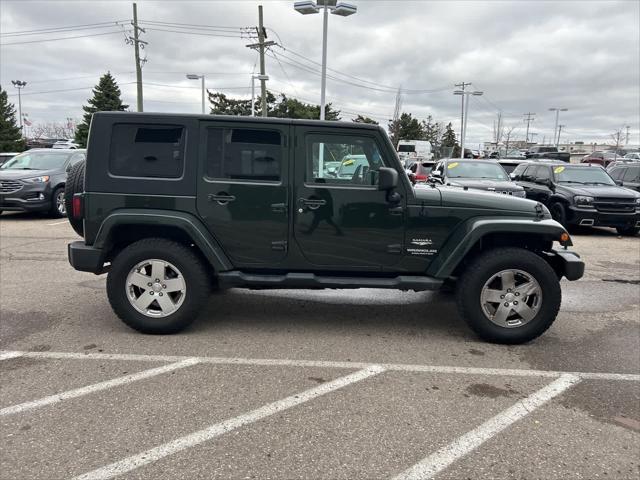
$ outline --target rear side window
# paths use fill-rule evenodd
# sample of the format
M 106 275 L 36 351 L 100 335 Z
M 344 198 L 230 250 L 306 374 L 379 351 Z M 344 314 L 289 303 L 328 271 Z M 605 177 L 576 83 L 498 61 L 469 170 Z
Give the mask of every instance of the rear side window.
M 623 168 L 615 168 L 610 172 L 609 172 L 611 177 L 615 180 L 621 180 L 625 172 L 625 169 Z
M 549 168 L 545 166 L 539 166 L 537 171 L 536 172 L 536 180 L 540 181 L 544 180 L 548 180 L 550 179 L 550 175 Z
M 239 128 L 210 128 L 207 132 L 207 144 L 206 177 L 214 179 L 246 180 L 263 181 L 280 181 L 281 177 L 282 153 L 282 140 L 280 131 Z
M 109 172 L 115 176 L 147 178 L 178 178 L 183 175 L 184 167 L 184 152 L 185 138 L 184 127 L 175 125 L 116 124 L 113 128 L 111 139 L 109 162 Z
M 625 174 L 624 175 L 623 180 L 626 182 L 640 182 L 640 166 L 632 166 L 627 169 Z

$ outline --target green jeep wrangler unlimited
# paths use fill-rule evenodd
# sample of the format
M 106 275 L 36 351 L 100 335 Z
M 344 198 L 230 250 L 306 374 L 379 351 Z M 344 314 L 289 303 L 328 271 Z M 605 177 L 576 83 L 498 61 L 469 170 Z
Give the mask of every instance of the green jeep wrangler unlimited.
M 66 197 L 71 225 L 85 239 L 68 244 L 69 261 L 75 269 L 100 274 L 107 272 L 107 294 L 114 311 L 128 326 L 145 333 L 165 334 L 181 331 L 197 317 L 212 290 L 234 287 L 261 289 L 382 288 L 421 291 L 456 286 L 460 314 L 479 336 L 491 342 L 521 343 L 541 335 L 554 321 L 561 303 L 560 277 L 575 280 L 582 276 L 585 264 L 566 247 L 572 245 L 569 235 L 541 203 L 508 196 L 433 185 L 413 189 L 384 130 L 377 126 L 348 123 L 218 116 L 108 112 L 95 114 L 91 123 L 86 164 L 79 164 L 69 175 Z

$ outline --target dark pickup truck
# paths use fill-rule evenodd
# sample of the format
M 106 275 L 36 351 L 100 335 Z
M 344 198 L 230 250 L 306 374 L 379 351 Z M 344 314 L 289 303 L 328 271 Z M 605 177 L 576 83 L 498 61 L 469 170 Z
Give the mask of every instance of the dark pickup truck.
M 84 238 L 69 245 L 69 261 L 75 269 L 100 274 L 108 272 L 106 293 L 115 312 L 127 325 L 142 332 L 159 334 L 174 333 L 188 326 L 202 310 L 211 289 L 238 288 L 264 289 L 381 288 L 419 291 L 457 285 L 459 311 L 474 331 L 486 340 L 503 343 L 524 343 L 543 333 L 554 322 L 561 303 L 560 277 L 575 280 L 582 276 L 585 264 L 569 249 L 571 237 L 542 204 L 521 198 L 437 185 L 419 189 L 413 188 L 385 131 L 377 126 L 353 123 L 204 115 L 183 115 L 100 112 L 92 116 L 86 165 L 80 164 L 70 172 L 66 194 L 72 227 Z M 328 176 L 320 166 L 326 158 L 337 158 L 354 165 L 351 175 Z
M 568 163 L 570 160 L 570 154 L 567 152 L 559 152 L 557 147 L 551 146 L 532 146 L 526 154 L 526 159 L 551 159 L 563 161 Z

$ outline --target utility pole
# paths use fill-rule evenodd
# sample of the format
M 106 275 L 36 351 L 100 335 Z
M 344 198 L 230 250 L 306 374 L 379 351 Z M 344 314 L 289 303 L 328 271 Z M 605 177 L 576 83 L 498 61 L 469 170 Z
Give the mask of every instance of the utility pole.
M 258 43 L 246 45 L 249 48 L 258 50 L 260 58 L 260 71 L 261 93 L 261 108 L 263 117 L 267 117 L 266 86 L 266 79 L 268 78 L 265 73 L 265 48 L 276 44 L 274 41 L 264 41 L 267 37 L 263 24 L 263 9 L 262 5 L 258 5 L 259 20 L 257 29 L 256 27 L 258 38 Z
M 22 136 L 24 136 L 23 127 L 22 108 L 21 103 L 21 89 L 25 87 L 28 83 L 25 81 L 17 80 L 13 80 L 11 81 L 14 87 L 18 89 L 19 105 L 19 125 L 20 131 Z
M 502 111 L 498 111 L 498 118 L 496 136 L 496 148 L 502 137 Z
M 462 83 L 453 85 L 456 87 L 460 87 L 461 91 L 462 91 L 461 96 L 462 96 L 461 113 L 461 121 L 460 138 L 462 138 L 464 133 L 464 115 L 465 101 L 465 97 L 464 92 L 466 87 L 471 85 L 471 83 L 470 82 L 466 83 L 463 81 Z
M 624 128 L 626 128 L 626 134 L 625 145 L 628 145 L 630 137 L 630 126 L 628 125 Z
M 566 108 L 562 108 L 554 107 L 547 110 L 551 111 L 555 111 L 556 113 L 555 118 L 554 135 L 553 142 L 557 148 L 558 145 L 557 138 L 557 136 L 556 138 L 558 128 L 559 116 L 560 111 L 568 111 L 568 109 Z
M 139 31 L 146 33 L 144 29 L 138 26 L 137 11 L 137 4 L 133 2 L 133 19 L 132 24 L 134 32 L 134 36 L 133 39 L 129 38 L 130 43 L 133 41 L 136 67 L 137 101 L 137 112 L 143 112 L 143 97 L 142 74 L 142 70 L 139 49 L 140 51 L 140 43 L 143 49 L 147 42 L 139 39 Z
M 528 145 L 529 139 L 529 132 L 530 124 L 534 119 L 535 113 L 529 112 L 524 114 L 523 114 L 527 123 L 525 141 Z
M 558 127 L 558 134 L 556 147 L 557 146 L 560 144 L 560 137 L 562 129 L 562 128 L 566 126 L 567 125 L 563 125 L 561 123 Z

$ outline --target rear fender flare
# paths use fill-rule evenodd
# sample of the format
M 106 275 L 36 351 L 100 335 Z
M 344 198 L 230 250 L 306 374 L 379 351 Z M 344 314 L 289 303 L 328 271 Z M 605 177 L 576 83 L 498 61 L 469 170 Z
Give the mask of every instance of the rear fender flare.
M 202 222 L 192 215 L 185 212 L 158 210 L 119 210 L 106 217 L 99 229 L 94 244 L 96 248 L 104 249 L 112 242 L 111 233 L 115 227 L 127 225 L 171 226 L 183 231 L 201 251 L 216 271 L 225 271 L 233 269 L 233 265 L 226 255 L 218 242 L 208 231 Z

